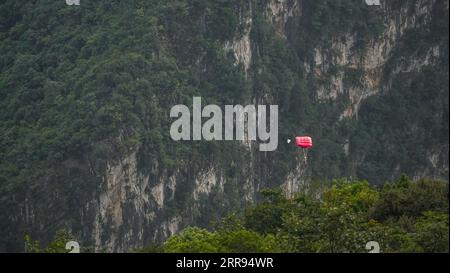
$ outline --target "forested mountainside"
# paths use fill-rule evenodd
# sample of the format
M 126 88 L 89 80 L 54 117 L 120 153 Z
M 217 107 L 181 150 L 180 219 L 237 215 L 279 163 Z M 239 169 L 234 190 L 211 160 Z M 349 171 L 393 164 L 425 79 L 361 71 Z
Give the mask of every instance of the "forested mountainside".
M 232 211 L 240 211 L 260 199 L 260 191 L 266 188 L 281 187 L 287 196 L 310 190 L 313 181 L 342 177 L 365 179 L 374 185 L 394 180 L 404 173 L 415 179 L 426 177 L 448 180 L 449 135 L 448 0 L 403 0 L 381 1 L 381 6 L 367 6 L 364 0 L 211 0 L 81 1 L 79 6 L 69 6 L 62 0 L 2 0 L 0 6 L 0 251 L 23 251 L 25 233 L 44 242 L 50 241 L 58 230 L 69 230 L 81 243 L 95 248 L 121 252 L 159 242 L 190 225 L 207 227 L 211 221 Z M 203 104 L 275 104 L 279 106 L 279 146 L 275 152 L 260 152 L 255 142 L 174 142 L 168 134 L 172 120 L 169 115 L 171 107 L 178 104 L 192 105 L 192 96 L 201 96 Z M 312 135 L 316 143 L 305 166 L 297 148 L 284 141 L 300 134 Z

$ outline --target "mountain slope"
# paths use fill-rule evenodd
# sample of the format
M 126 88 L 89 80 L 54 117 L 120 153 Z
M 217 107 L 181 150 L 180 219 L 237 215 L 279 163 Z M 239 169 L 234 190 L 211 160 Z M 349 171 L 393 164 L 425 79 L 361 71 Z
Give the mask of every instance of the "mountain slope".
M 367 7 L 363 0 L 317 1 L 272 0 L 260 1 L 159 0 L 143 1 L 81 1 L 81 6 L 68 6 L 62 1 L 6 1 L 0 4 L 0 197 L 1 251 L 22 250 L 23 235 L 27 233 L 46 242 L 59 229 L 70 229 L 83 244 L 115 251 L 124 251 L 161 240 L 192 223 L 207 227 L 210 220 L 259 200 L 259 190 L 280 185 L 288 195 L 299 190 L 307 190 L 310 180 L 354 176 L 379 184 L 405 173 L 416 178 L 427 176 L 448 179 L 448 0 L 383 1 L 382 7 Z M 192 105 L 192 96 L 201 96 L 204 104 L 278 104 L 280 109 L 280 141 L 277 152 L 260 153 L 254 143 L 220 142 L 173 142 L 169 135 L 171 106 L 178 104 Z M 316 144 L 307 167 L 303 165 L 297 149 L 285 143 L 286 138 L 305 133 L 314 137 Z

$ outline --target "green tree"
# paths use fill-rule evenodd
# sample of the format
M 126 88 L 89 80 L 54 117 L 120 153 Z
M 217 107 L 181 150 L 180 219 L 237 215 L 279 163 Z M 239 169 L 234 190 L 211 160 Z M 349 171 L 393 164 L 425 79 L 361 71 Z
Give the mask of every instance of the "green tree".
M 71 250 L 66 250 L 66 244 L 71 241 L 75 241 L 75 237 L 69 232 L 65 230 L 60 230 L 56 232 L 56 233 L 53 239 L 46 247 L 42 248 L 39 241 L 32 239 L 29 235 L 25 235 L 25 248 L 26 252 L 33 253 L 67 253 Z
M 415 230 L 414 237 L 418 245 L 422 248 L 424 252 L 435 253 L 449 253 L 449 217 L 448 213 L 436 212 L 428 211 L 430 212 L 425 212 L 423 216 L 418 219 L 414 226 Z
M 204 229 L 196 228 L 188 228 L 179 234 L 171 237 L 169 239 L 164 246 L 164 251 L 168 253 L 215 253 L 219 252 L 220 248 L 220 244 L 216 234 L 210 232 Z

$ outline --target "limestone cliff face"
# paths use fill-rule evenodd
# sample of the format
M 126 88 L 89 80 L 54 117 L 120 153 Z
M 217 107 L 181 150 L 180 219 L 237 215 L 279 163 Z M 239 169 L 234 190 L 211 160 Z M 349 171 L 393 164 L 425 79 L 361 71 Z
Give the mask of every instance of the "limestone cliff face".
M 360 104 L 365 98 L 378 94 L 381 89 L 388 88 L 389 80 L 384 78 L 385 67 L 396 46 L 408 30 L 416 29 L 431 22 L 431 12 L 436 0 L 420 0 L 411 5 L 403 7 L 399 10 L 395 10 L 387 3 L 383 3 L 380 8 L 385 16 L 383 32 L 375 39 L 369 41 L 362 52 L 356 51 L 355 46 L 356 40 L 355 33 L 347 33 L 330 37 L 331 47 L 327 48 L 319 47 L 315 49 L 314 59 L 310 62 L 304 63 L 304 69 L 318 79 L 329 77 L 326 83 L 321 84 L 316 91 L 320 100 L 334 100 L 344 93 L 351 101 L 351 105 L 342 113 L 342 117 L 353 117 L 357 115 Z M 286 29 L 288 21 L 302 16 L 302 7 L 303 1 L 270 0 L 264 10 L 268 21 L 272 23 L 277 34 L 284 39 L 288 39 Z M 239 35 L 236 39 L 226 44 L 225 48 L 233 52 L 237 63 L 244 65 L 246 71 L 250 68 L 252 59 L 252 46 L 250 38 L 250 33 L 252 29 L 252 3 L 250 0 L 247 8 L 241 10 L 241 22 L 245 30 L 243 35 Z M 440 47 L 430 48 L 426 55 L 410 59 L 410 63 L 399 63 L 393 73 L 415 70 L 420 70 L 423 66 L 436 64 L 439 59 Z M 361 72 L 359 83 L 355 85 L 345 84 L 346 70 L 357 70 Z M 338 68 L 337 73 L 334 68 Z
M 225 186 L 229 183 L 222 170 L 213 164 L 189 178 L 185 176 L 187 170 L 181 170 L 169 175 L 163 170 L 158 170 L 158 175 L 145 175 L 139 170 L 135 152 L 118 161 L 109 163 L 97 198 L 91 202 L 89 209 L 95 211 L 95 217 L 92 226 L 92 237 L 98 249 L 104 248 L 115 251 L 123 251 L 142 246 L 146 242 L 164 239 L 184 227 L 195 222 L 194 215 L 203 214 L 206 208 L 201 206 L 201 199 L 214 198 L 209 201 L 226 203 Z M 304 63 L 304 71 L 318 79 L 328 78 L 318 86 L 316 93 L 319 100 L 335 100 L 341 96 L 346 96 L 352 102 L 341 114 L 341 118 L 357 118 L 359 107 L 366 98 L 379 94 L 384 89 L 389 89 L 390 79 L 393 75 L 402 71 L 419 70 L 425 65 L 433 64 L 439 57 L 441 48 L 433 48 L 423 57 L 396 64 L 390 74 L 385 74 L 385 68 L 397 44 L 408 30 L 418 27 L 430 20 L 431 9 L 436 1 L 420 0 L 413 6 L 404 7 L 400 10 L 391 10 L 391 6 L 383 4 L 381 8 L 385 16 L 385 26 L 380 36 L 368 42 L 363 51 L 355 51 L 356 38 L 354 33 L 347 33 L 331 37 L 331 48 L 315 47 L 313 59 Z M 231 40 L 224 44 L 224 48 L 232 52 L 238 65 L 242 65 L 247 75 L 252 66 L 254 43 L 251 39 L 253 24 L 253 1 L 249 1 L 238 11 L 243 30 Z M 289 20 L 299 20 L 303 15 L 303 1 L 271 0 L 264 9 L 266 18 L 273 26 L 280 39 L 289 40 L 289 34 L 286 28 Z M 240 179 L 241 197 L 245 203 L 254 202 L 257 192 L 262 186 L 255 181 L 259 174 L 254 171 L 259 161 L 249 160 L 238 168 L 250 170 Z M 299 155 L 297 167 L 286 176 L 282 186 L 288 196 L 292 196 L 296 192 L 307 189 L 307 167 Z M 189 200 L 181 212 L 171 216 L 168 212 L 175 199 L 181 185 L 190 181 L 192 186 L 183 189 Z M 350 84 L 345 80 L 349 73 L 356 70 L 360 71 L 359 82 Z M 251 146 L 247 145 L 249 157 L 254 157 Z M 344 149 L 348 152 L 349 148 L 347 143 Z
M 98 191 L 98 197 L 91 201 L 85 209 L 95 215 L 91 226 L 92 234 L 91 240 L 97 250 L 104 250 L 118 252 L 122 252 L 146 246 L 148 242 L 161 240 L 175 233 L 181 228 L 192 221 L 191 217 L 184 218 L 179 215 L 168 215 L 167 211 L 170 203 L 174 201 L 177 184 L 186 183 L 186 178 L 176 172 L 170 175 L 164 172 L 156 176 L 142 174 L 138 167 L 136 153 L 132 153 L 122 159 L 108 163 L 101 187 Z M 193 201 L 198 201 L 201 194 L 209 194 L 215 188 L 223 192 L 223 182 L 213 169 L 195 177 L 195 185 L 189 194 Z M 187 208 L 188 212 L 194 208 Z
M 432 17 L 432 10 L 436 4 L 436 0 L 420 0 L 404 5 L 399 8 L 386 1 L 382 1 L 381 7 L 373 7 L 383 14 L 384 19 L 382 32 L 376 37 L 369 40 L 362 50 L 357 50 L 357 33 L 351 32 L 329 36 L 329 47 L 315 47 L 313 58 L 302 65 L 306 75 L 316 79 L 318 83 L 315 92 L 319 101 L 334 101 L 345 96 L 350 102 L 340 115 L 340 119 L 358 119 L 358 112 L 364 100 L 372 96 L 379 95 L 383 90 L 388 92 L 396 75 L 403 72 L 420 71 L 423 67 L 438 64 L 442 49 L 438 46 L 427 49 L 427 53 L 419 56 L 406 56 L 400 61 L 392 60 L 393 54 L 408 31 L 419 29 L 430 24 Z M 305 1 L 269 0 L 263 9 L 266 20 L 272 24 L 277 35 L 290 43 L 289 23 L 299 23 L 303 17 Z M 246 15 L 242 15 L 242 22 L 245 26 L 245 35 L 239 36 L 231 43 L 233 47 L 227 44 L 225 48 L 233 51 L 237 64 L 242 64 L 247 72 L 251 67 L 252 57 L 255 53 L 251 51 L 257 47 L 251 40 L 250 33 L 252 29 L 251 8 L 252 1 L 248 1 L 250 8 L 245 9 Z M 306 167 L 300 163 L 287 177 L 283 186 L 288 195 L 305 187 L 305 181 Z M 342 147 L 348 156 L 350 150 L 349 143 L 345 143 Z M 347 80 L 355 73 L 358 78 L 351 81 Z M 266 100 L 270 101 L 270 95 Z M 393 67 L 388 69 L 388 65 Z
M 255 201 L 255 195 L 260 189 L 251 179 L 256 175 L 250 171 L 252 163 L 247 166 L 239 166 L 244 170 L 242 176 L 235 181 L 240 193 L 239 197 L 226 195 L 226 187 L 230 187 L 233 182 L 225 178 L 224 171 L 212 163 L 209 167 L 192 175 L 189 174 L 190 170 L 180 170 L 169 174 L 155 162 L 155 166 L 151 174 L 144 174 L 138 167 L 136 152 L 121 159 L 109 162 L 96 198 L 90 201 L 82 210 L 84 215 L 93 215 L 88 229 L 93 232 L 83 240 L 91 243 L 97 251 L 106 250 L 106 251 L 123 252 L 142 247 L 148 246 L 150 242 L 160 242 L 188 225 L 194 224 L 209 207 L 224 207 L 238 197 L 241 203 L 251 203 Z M 184 198 L 182 207 L 173 212 L 174 204 L 179 201 L 180 195 Z M 87 218 L 83 222 L 88 223 Z M 233 165 L 238 163 L 229 162 Z
M 302 1 L 280 0 L 272 0 L 268 2 L 267 6 L 265 9 L 265 14 L 267 18 L 273 25 L 277 34 L 281 37 L 286 38 L 286 25 L 290 19 L 295 18 L 301 17 L 302 13 Z
M 216 216 L 231 210 L 243 209 L 246 205 L 257 201 L 259 190 L 269 186 L 282 186 L 287 196 L 293 196 L 296 192 L 308 189 L 309 168 L 300 155 L 293 157 L 294 164 L 275 185 L 270 184 L 268 173 L 273 175 L 278 166 L 268 171 L 263 163 L 271 160 L 267 154 L 255 151 L 255 145 L 247 141 L 238 152 L 239 158 L 207 161 L 201 168 L 190 166 L 169 170 L 156 159 L 142 167 L 137 157 L 141 147 L 134 147 L 134 151 L 107 161 L 104 168 L 91 167 L 89 162 L 68 162 L 71 166 L 87 173 L 86 184 L 90 187 L 86 196 L 76 198 L 76 205 L 72 205 L 70 213 L 59 214 L 56 207 L 67 200 L 60 196 L 46 196 L 54 201 L 52 211 L 56 212 L 55 219 L 63 219 L 64 225 L 73 232 L 83 245 L 93 245 L 96 250 L 123 252 L 148 245 L 152 242 L 160 242 L 171 235 L 190 225 L 199 224 L 205 225 Z M 356 50 L 357 37 L 354 32 L 342 33 L 329 37 L 329 46 L 318 46 L 313 49 L 313 54 L 301 64 L 302 77 L 317 80 L 313 92 L 319 101 L 336 101 L 345 97 L 350 103 L 338 114 L 339 119 L 358 119 L 358 113 L 364 100 L 388 92 L 396 75 L 403 72 L 418 71 L 429 65 L 436 65 L 444 50 L 438 46 L 427 49 L 426 54 L 392 60 L 393 53 L 408 31 L 430 23 L 433 8 L 439 0 L 418 0 L 412 5 L 402 5 L 398 8 L 384 1 L 379 8 L 385 18 L 381 34 L 367 42 L 362 49 Z M 242 66 L 247 80 L 254 84 L 253 74 L 260 68 L 255 65 L 255 58 L 262 58 L 258 43 L 252 39 L 256 18 L 261 10 L 265 20 L 272 26 L 277 38 L 290 45 L 296 34 L 290 31 L 291 25 L 298 25 L 308 15 L 305 6 L 308 0 L 269 0 L 265 1 L 244 1 L 237 11 L 240 19 L 240 29 L 233 38 L 223 44 L 224 50 L 232 53 L 236 66 Z M 40 204 L 35 189 L 30 189 L 26 196 L 17 216 L 27 225 L 33 225 L 41 234 L 48 233 L 44 227 L 51 217 L 41 217 L 49 211 Z M 249 98 L 249 103 L 271 103 L 274 95 L 268 92 Z M 433 168 L 442 168 L 441 154 L 432 153 L 428 157 Z M 341 146 L 347 155 L 352 151 L 348 142 Z M 63 187 L 45 182 L 42 188 Z M 357 81 L 348 81 L 353 75 L 357 75 Z M 280 138 L 280 144 L 286 140 Z M 448 0 L 445 5 L 448 11 Z
M 234 54 L 237 64 L 242 64 L 246 73 L 251 66 L 252 58 L 252 53 L 250 35 L 252 28 L 253 21 L 252 14 L 252 1 L 248 1 L 248 3 L 240 8 L 239 13 L 240 24 L 243 30 L 240 34 L 231 41 L 227 41 L 225 45 L 225 50 L 231 50 Z
M 381 35 L 367 44 L 363 52 L 354 52 L 356 37 L 352 33 L 331 38 L 332 47 L 328 49 L 316 48 L 314 63 L 308 64 L 310 72 L 319 78 L 329 75 L 331 79 L 317 90 L 318 98 L 324 100 L 335 99 L 344 94 L 349 97 L 351 104 L 343 113 L 341 117 L 357 117 L 359 108 L 363 100 L 378 93 L 384 89 L 389 89 L 389 79 L 397 73 L 414 70 L 420 70 L 423 66 L 436 64 L 439 57 L 439 48 L 432 48 L 424 57 L 412 58 L 412 64 L 399 64 L 399 68 L 386 77 L 384 73 L 393 51 L 407 32 L 412 29 L 417 29 L 431 20 L 431 12 L 435 1 L 415 1 L 414 5 L 393 11 L 387 3 L 383 3 L 382 8 L 385 15 L 384 29 Z M 361 72 L 359 83 L 355 85 L 345 84 L 346 72 L 350 70 L 357 70 Z M 340 72 L 330 74 L 330 69 L 340 67 Z

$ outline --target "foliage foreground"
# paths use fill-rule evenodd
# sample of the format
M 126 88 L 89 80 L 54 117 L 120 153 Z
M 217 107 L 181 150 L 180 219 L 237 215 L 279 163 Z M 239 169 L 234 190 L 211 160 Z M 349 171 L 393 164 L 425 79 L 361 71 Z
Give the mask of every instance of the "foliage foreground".
M 333 180 L 313 191 L 299 194 L 293 198 L 286 198 L 280 189 L 270 189 L 261 191 L 265 201 L 246 209 L 244 213 L 231 215 L 213 224 L 209 230 L 197 227 L 189 227 L 178 234 L 172 236 L 163 244 L 133 251 L 139 252 L 180 253 L 362 253 L 367 252 L 366 244 L 372 240 L 380 244 L 380 251 L 387 253 L 428 253 L 449 253 L 449 214 L 448 197 L 449 187 L 447 182 L 425 179 L 415 182 L 404 176 L 394 183 L 388 183 L 381 187 L 375 187 L 364 181 Z M 74 237 L 68 232 L 60 232 L 49 246 L 43 249 L 39 247 L 39 243 L 26 236 L 26 244 L 28 252 L 67 252 L 64 247 L 66 241 Z M 93 251 L 93 248 L 84 248 L 85 252 Z

